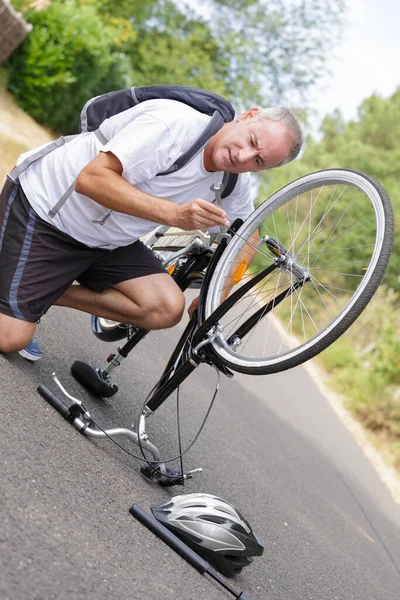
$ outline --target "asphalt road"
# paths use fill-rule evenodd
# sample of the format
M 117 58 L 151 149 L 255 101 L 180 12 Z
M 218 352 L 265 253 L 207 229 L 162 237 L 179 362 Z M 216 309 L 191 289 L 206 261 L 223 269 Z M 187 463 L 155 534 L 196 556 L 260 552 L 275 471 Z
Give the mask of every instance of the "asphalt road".
M 0 356 L 1 382 L 0 458 L 1 469 L 0 600 L 107 599 L 145 598 L 152 600 L 220 600 L 233 597 L 206 576 L 201 576 L 129 515 L 129 508 L 135 501 L 148 511 L 151 504 L 179 493 L 198 491 L 215 493 L 233 502 L 242 510 L 265 545 L 265 553 L 234 581 L 235 588 L 246 591 L 253 600 L 398 600 L 400 596 L 400 511 L 365 457 L 302 368 L 282 374 L 259 378 L 235 376 L 233 380 L 222 379 L 220 392 L 206 428 L 185 461 L 186 470 L 201 466 L 205 471 L 182 488 L 163 488 L 146 482 L 139 473 L 138 463 L 107 441 L 90 441 L 78 433 L 35 392 L 40 382 L 57 391 L 50 375 L 54 370 L 70 392 L 82 398 L 98 421 L 105 426 L 129 425 L 160 372 L 176 335 L 155 331 L 131 355 L 116 375 L 121 389 L 115 398 L 98 401 L 86 394 L 68 371 L 76 357 L 99 365 L 114 346 L 101 343 L 90 334 L 89 316 L 63 309 L 52 309 L 40 325 L 37 338 L 45 352 L 45 358 L 34 366 L 17 355 Z M 181 389 L 183 432 L 186 444 L 196 431 L 213 393 L 216 374 L 210 367 L 201 366 Z M 177 451 L 174 400 L 169 401 L 148 421 L 151 438 L 168 457 Z

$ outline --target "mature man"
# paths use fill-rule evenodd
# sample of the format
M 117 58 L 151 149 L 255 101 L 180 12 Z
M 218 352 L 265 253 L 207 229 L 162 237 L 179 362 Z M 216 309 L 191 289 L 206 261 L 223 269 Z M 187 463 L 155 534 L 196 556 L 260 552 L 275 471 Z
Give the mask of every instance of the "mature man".
M 296 157 L 302 145 L 301 128 L 295 116 L 286 108 L 250 109 L 222 127 L 188 163 L 178 171 L 158 178 L 190 146 L 210 120 L 209 116 L 175 100 L 156 99 L 144 102 L 104 121 L 99 129 L 109 141 L 103 146 L 94 133 L 84 133 L 34 162 L 21 176 L 11 190 L 3 188 L 0 206 L 0 352 L 21 351 L 26 358 L 38 359 L 41 351 L 29 345 L 39 319 L 52 305 L 69 307 L 114 320 L 150 329 L 169 328 L 181 320 L 184 307 L 183 294 L 152 253 L 138 239 L 160 223 L 188 230 L 226 225 L 238 217 L 245 219 L 253 209 L 250 193 L 250 173 L 282 165 Z M 223 202 L 223 209 L 213 204 L 214 196 L 209 187 L 221 180 L 223 171 L 239 174 L 234 190 Z M 74 180 L 74 191 L 58 211 L 54 205 Z

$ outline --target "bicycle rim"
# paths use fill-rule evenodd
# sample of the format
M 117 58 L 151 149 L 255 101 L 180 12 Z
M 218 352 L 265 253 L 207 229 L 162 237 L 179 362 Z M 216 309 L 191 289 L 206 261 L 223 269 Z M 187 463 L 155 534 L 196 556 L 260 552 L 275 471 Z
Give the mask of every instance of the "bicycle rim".
M 228 368 L 250 374 L 263 374 L 281 371 L 298 365 L 318 354 L 339 337 L 351 325 L 368 303 L 383 277 L 389 257 L 393 236 L 393 217 L 389 201 L 383 189 L 369 177 L 354 171 L 332 169 L 310 174 L 281 189 L 268 199 L 251 215 L 231 241 L 217 266 L 210 282 L 205 301 L 205 319 L 221 304 L 233 275 L 235 282 L 228 296 L 271 264 L 277 267 L 237 301 L 235 305 L 219 322 L 223 329 L 211 344 L 211 350 Z M 262 240 L 256 243 L 255 236 Z

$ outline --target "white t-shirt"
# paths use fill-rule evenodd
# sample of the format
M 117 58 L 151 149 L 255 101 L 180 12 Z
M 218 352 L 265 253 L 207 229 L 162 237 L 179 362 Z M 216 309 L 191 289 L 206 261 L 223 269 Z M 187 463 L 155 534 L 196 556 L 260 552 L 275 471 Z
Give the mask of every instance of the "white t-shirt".
M 118 157 L 123 167 L 122 176 L 131 184 L 143 192 L 181 204 L 188 203 L 198 198 L 212 202 L 215 198 L 209 187 L 221 181 L 223 173 L 208 173 L 204 167 L 204 148 L 177 172 L 162 176 L 155 176 L 170 167 L 190 146 L 199 136 L 211 118 L 178 101 L 158 99 L 144 102 L 104 121 L 99 129 L 109 141 L 104 147 L 93 133 L 83 133 L 35 162 L 20 176 L 21 185 L 31 205 L 40 217 L 77 240 L 91 247 L 102 247 L 110 249 L 130 244 L 155 228 L 157 223 L 110 210 L 86 196 L 75 192 L 70 196 L 54 218 L 49 217 L 48 213 L 71 185 L 82 169 L 102 151 L 110 151 Z M 240 174 L 234 190 L 222 203 L 230 222 L 239 217 L 245 219 L 254 210 L 250 195 L 250 174 Z M 29 154 L 25 153 L 19 162 Z

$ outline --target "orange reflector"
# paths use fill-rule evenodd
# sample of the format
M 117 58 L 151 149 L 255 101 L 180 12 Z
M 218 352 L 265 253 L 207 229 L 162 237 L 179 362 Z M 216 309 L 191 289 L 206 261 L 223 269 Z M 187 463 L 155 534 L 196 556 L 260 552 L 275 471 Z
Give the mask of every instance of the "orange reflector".
M 171 276 L 174 272 L 176 267 L 176 264 L 174 264 L 170 265 L 167 269 L 168 272 Z
M 240 282 L 242 278 L 246 271 L 248 264 L 247 266 L 247 261 L 242 261 L 238 266 L 233 276 L 233 285 L 235 285 Z

